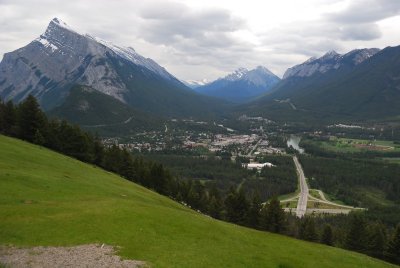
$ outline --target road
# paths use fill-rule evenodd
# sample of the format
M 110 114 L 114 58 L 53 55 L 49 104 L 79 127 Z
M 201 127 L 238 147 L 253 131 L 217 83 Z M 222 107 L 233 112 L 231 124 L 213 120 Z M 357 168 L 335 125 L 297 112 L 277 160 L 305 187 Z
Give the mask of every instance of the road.
M 250 157 L 251 157 L 254 151 L 255 151 L 262 140 L 262 138 L 260 138 L 250 151 L 247 156 Z
M 296 156 L 293 157 L 293 158 L 296 168 L 299 180 L 300 190 L 299 198 L 296 210 L 296 216 L 300 218 L 304 216 L 306 212 L 307 208 L 307 204 L 309 192 L 309 190 L 305 177 L 303 170 Z

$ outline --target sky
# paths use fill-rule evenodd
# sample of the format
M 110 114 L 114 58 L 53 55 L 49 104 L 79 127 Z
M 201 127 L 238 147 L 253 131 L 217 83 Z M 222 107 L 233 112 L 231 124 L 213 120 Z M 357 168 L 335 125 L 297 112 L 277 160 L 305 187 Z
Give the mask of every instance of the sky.
M 400 45 L 400 0 L 246 0 L 71 0 L 0 0 L 0 59 L 3 54 L 24 46 L 44 32 L 50 20 L 56 17 L 64 21 L 78 32 L 90 34 L 123 46 L 133 47 L 139 54 L 153 59 L 181 80 L 213 80 L 226 75 L 241 67 L 250 69 L 260 65 L 264 66 L 282 78 L 287 68 L 301 63 L 313 56 L 319 57 L 331 50 L 343 53 L 359 48 L 374 47 L 381 48 Z

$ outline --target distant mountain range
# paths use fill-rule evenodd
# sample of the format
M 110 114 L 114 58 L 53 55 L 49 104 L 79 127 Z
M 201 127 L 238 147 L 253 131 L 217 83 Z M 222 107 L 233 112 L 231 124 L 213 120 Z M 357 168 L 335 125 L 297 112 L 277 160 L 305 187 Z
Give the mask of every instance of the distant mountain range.
M 351 68 L 361 63 L 365 60 L 376 54 L 380 50 L 376 48 L 372 48 L 370 49 L 357 49 L 343 55 L 341 55 L 334 51 L 330 51 L 321 57 L 317 58 L 313 57 L 303 63 L 290 68 L 284 73 L 283 80 L 291 77 L 309 77 L 317 73 L 322 74 L 332 70 L 336 70 L 345 67 Z
M 4 55 L 0 65 L 0 99 L 19 102 L 31 94 L 38 98 L 41 105 L 47 112 L 87 126 L 120 124 L 119 127 L 135 129 L 150 122 L 156 127 L 163 124 L 161 118 L 178 117 L 214 118 L 220 115 L 230 115 L 232 106 L 229 102 L 237 103 L 234 114 L 261 115 L 274 120 L 300 122 L 336 122 L 376 120 L 400 120 L 400 47 L 388 47 L 382 50 L 374 48 L 368 49 L 357 49 L 342 55 L 332 50 L 319 58 L 312 58 L 287 70 L 282 80 L 264 67 L 260 66 L 252 70 L 241 68 L 226 76 L 210 83 L 206 81 L 187 81 L 183 83 L 151 59 L 141 56 L 132 48 L 121 47 L 92 36 L 80 34 L 56 17 L 50 23 L 45 32 L 26 46 Z
M 206 85 L 210 83 L 207 79 L 202 79 L 204 80 L 189 80 L 183 81 L 181 82 L 190 88 L 194 89 L 199 87 L 202 86 Z
M 239 107 L 240 111 L 264 116 L 283 121 L 310 122 L 345 122 L 383 120 L 398 120 L 400 115 L 400 46 L 396 47 L 388 47 L 382 50 L 374 49 L 364 49 L 354 50 L 344 55 L 340 55 L 334 52 L 330 52 L 317 59 L 313 58 L 301 64 L 288 69 L 285 74 L 283 79 L 270 93 L 246 106 Z
M 257 68 L 250 70 L 243 68 L 239 68 L 234 72 L 224 77 L 203 86 L 199 86 L 194 88 L 195 91 L 202 94 L 215 97 L 237 103 L 245 102 L 251 99 L 267 92 L 280 81 L 280 78 L 264 67 L 258 66 Z
M 0 98 L 19 102 L 31 94 L 38 98 L 40 103 L 45 110 L 50 110 L 62 104 L 70 93 L 71 88 L 78 84 L 88 86 L 117 100 L 135 109 L 156 115 L 169 116 L 206 116 L 221 110 L 221 103 L 211 98 L 199 95 L 187 89 L 185 85 L 151 59 L 141 56 L 132 48 L 121 47 L 95 37 L 80 34 L 59 19 L 55 18 L 50 23 L 44 34 L 24 47 L 12 52 L 5 54 L 0 65 Z

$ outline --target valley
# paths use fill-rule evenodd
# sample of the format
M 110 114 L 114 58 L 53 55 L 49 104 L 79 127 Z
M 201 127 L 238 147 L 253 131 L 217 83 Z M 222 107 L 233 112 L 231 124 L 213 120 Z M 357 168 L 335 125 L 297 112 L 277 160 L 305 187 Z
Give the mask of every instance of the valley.
M 215 66 L 203 67 L 211 52 L 208 47 L 231 39 L 238 32 L 227 26 L 216 24 L 214 31 L 228 31 L 229 35 L 218 38 L 211 33 L 188 33 L 185 20 L 178 28 L 186 33 L 165 32 L 171 43 L 157 43 L 158 38 L 167 38 L 162 34 L 145 34 L 136 40 L 139 47 L 147 47 L 150 57 L 140 55 L 133 47 L 119 45 L 73 28 L 58 18 L 52 18 L 42 34 L 18 49 L 4 54 L 0 64 L 0 268 L 18 266 L 12 254 L 34 255 L 38 264 L 45 258 L 36 255 L 75 250 L 84 251 L 101 263 L 124 262 L 151 267 L 339 267 L 398 267 L 400 260 L 400 46 L 362 48 L 358 45 L 340 52 L 318 48 L 318 53 L 300 47 L 301 41 L 294 42 L 300 55 L 288 54 L 287 47 L 281 48 L 280 58 L 273 54 L 271 70 L 261 64 L 260 50 L 266 53 L 272 48 L 241 50 L 245 43 L 231 43 L 238 55 L 235 61 L 225 61 L 225 51 L 217 49 L 219 56 L 213 59 Z M 169 69 L 197 77 L 207 73 L 216 79 L 185 80 L 174 75 L 151 58 L 159 58 L 162 53 L 179 58 L 179 62 L 169 59 L 160 60 Z M 182 47 L 190 48 L 195 36 L 202 36 L 201 60 L 181 52 Z M 156 22 L 177 8 L 173 4 L 166 14 L 141 10 L 141 23 L 149 20 L 163 30 Z M 293 63 L 295 58 L 297 63 L 275 75 L 277 65 Z M 94 267 L 96 261 L 74 260 L 76 265 Z M 93 32 L 117 41 L 117 32 L 110 34 L 97 30 Z M 207 20 L 222 15 L 217 12 L 206 16 Z M 205 10 L 187 17 L 201 17 Z M 250 39 L 252 46 L 261 42 Z M 198 66 L 189 71 L 187 65 Z M 46 266 L 57 263 L 50 260 Z M 200 25 L 193 22 L 193 29 Z

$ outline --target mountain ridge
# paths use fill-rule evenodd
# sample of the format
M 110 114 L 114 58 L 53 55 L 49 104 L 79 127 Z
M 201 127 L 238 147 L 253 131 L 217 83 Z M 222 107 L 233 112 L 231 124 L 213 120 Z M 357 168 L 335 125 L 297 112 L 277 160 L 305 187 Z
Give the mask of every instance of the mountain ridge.
M 309 76 L 293 76 L 282 80 L 271 92 L 251 103 L 238 109 L 249 114 L 261 114 L 276 120 L 296 122 L 296 121 L 328 123 L 363 121 L 394 119 L 400 115 L 399 107 L 400 103 L 400 81 L 395 77 L 400 77 L 400 46 L 395 47 L 388 47 L 378 52 L 357 64 L 349 62 L 336 69 L 331 69 L 323 73 L 317 72 Z M 348 57 L 347 59 L 353 59 L 356 57 Z
M 45 110 L 50 110 L 62 104 L 72 87 L 78 84 L 91 87 L 124 103 L 136 109 L 156 115 L 167 116 L 212 116 L 216 110 L 221 110 L 219 102 L 211 98 L 201 96 L 188 90 L 186 86 L 154 61 L 137 54 L 134 49 L 121 47 L 86 34 L 82 35 L 55 17 L 49 24 L 44 34 L 27 45 L 12 52 L 6 53 L 0 65 L 0 98 L 19 102 L 31 94 L 36 97 Z
M 249 70 L 245 68 L 238 68 L 233 72 L 206 85 L 197 87 L 194 90 L 199 93 L 206 95 L 215 97 L 237 103 L 249 101 L 249 100 L 258 96 L 268 91 L 281 80 L 274 74 L 265 67 L 261 66 L 257 66 L 255 69 Z

